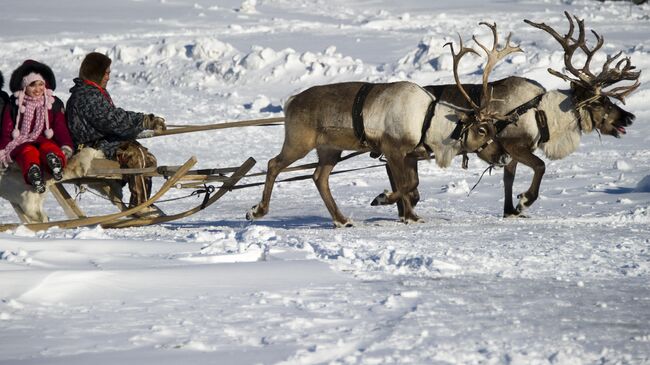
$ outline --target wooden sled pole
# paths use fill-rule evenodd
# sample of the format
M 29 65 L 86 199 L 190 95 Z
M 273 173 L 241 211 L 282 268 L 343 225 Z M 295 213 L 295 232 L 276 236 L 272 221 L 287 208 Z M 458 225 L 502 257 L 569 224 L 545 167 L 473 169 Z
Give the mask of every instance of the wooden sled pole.
M 285 117 L 276 117 L 274 118 L 268 118 L 239 121 L 227 122 L 214 124 L 171 127 L 164 131 L 153 131 L 153 133 L 145 133 L 137 138 L 146 138 L 171 135 L 195 132 L 239 127 L 258 126 L 279 125 L 283 123 Z

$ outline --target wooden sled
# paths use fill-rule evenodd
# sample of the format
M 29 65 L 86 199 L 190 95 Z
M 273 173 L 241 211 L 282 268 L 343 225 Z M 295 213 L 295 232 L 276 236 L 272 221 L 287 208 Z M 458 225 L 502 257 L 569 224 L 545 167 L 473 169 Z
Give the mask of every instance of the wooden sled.
M 241 166 L 232 168 L 191 170 L 197 161 L 195 157 L 191 157 L 182 166 L 163 166 L 155 168 L 133 169 L 120 169 L 118 162 L 102 159 L 92 160 L 91 167 L 83 177 L 64 180 L 50 186 L 49 190 L 54 196 L 66 215 L 68 219 L 41 223 L 18 223 L 0 224 L 0 232 L 23 226 L 33 231 L 44 230 L 52 227 L 69 228 L 98 225 L 108 228 L 116 228 L 140 226 L 167 222 L 183 218 L 199 212 L 212 204 L 232 189 L 239 180 L 255 165 L 256 161 L 252 158 L 247 159 Z M 135 207 L 129 208 L 122 201 L 120 192 L 113 191 L 110 182 L 121 181 L 124 175 L 131 174 L 149 177 L 159 177 L 167 179 L 159 190 L 145 202 Z M 89 183 L 99 186 L 109 199 L 120 211 L 115 213 L 96 216 L 87 216 L 65 188 L 63 184 L 87 184 Z M 155 215 L 148 217 L 142 213 L 151 213 L 153 204 L 160 201 L 163 196 L 172 188 L 196 188 L 202 186 L 206 187 L 204 200 L 201 204 L 190 209 L 171 215 L 166 215 L 159 210 Z M 211 189 L 206 188 L 208 183 L 221 183 L 214 195 L 210 196 Z M 12 204 L 16 212 L 23 222 L 24 220 L 19 206 Z

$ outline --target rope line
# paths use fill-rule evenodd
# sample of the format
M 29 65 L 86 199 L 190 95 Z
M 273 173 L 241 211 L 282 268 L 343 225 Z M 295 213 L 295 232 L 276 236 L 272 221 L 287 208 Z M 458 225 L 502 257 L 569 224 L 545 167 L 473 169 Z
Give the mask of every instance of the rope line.
M 491 173 L 495 166 L 493 165 L 495 164 L 490 164 L 483 172 L 476 183 L 470 190 L 467 195 L 468 197 L 472 192 L 478 185 L 482 179 L 485 173 L 489 170 L 491 176 Z

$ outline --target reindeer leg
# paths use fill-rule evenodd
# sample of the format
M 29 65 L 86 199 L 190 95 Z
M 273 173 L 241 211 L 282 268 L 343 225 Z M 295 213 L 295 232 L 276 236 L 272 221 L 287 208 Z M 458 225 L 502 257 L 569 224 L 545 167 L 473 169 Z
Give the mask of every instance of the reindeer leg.
M 528 148 L 522 147 L 505 147 L 509 155 L 514 159 L 512 160 L 523 164 L 529 167 L 533 170 L 534 174 L 530 187 L 526 192 L 518 195 L 519 201 L 515 211 L 516 216 L 525 217 L 522 213 L 536 201 L 539 195 L 539 190 L 543 176 L 545 172 L 545 162 L 531 152 Z M 504 174 L 504 183 L 506 177 Z M 514 170 L 513 172 L 513 180 L 514 178 Z
M 518 195 L 519 201 L 517 206 L 517 210 L 520 214 L 537 200 L 542 179 L 545 172 L 545 162 L 531 152 L 530 152 L 525 156 L 525 161 L 522 161 L 522 163 L 532 168 L 534 172 L 533 178 L 529 189 L 525 192 Z
M 386 201 L 386 195 L 389 191 L 385 191 L 373 199 L 371 206 L 384 205 Z M 387 163 L 385 166 L 388 178 L 390 183 L 391 189 L 393 192 L 397 191 L 397 187 L 393 176 L 390 168 Z M 400 218 L 404 217 L 404 208 L 400 199 L 397 202 L 398 215 Z
M 419 192 L 417 188 L 419 184 L 419 178 L 417 169 L 418 165 L 418 160 L 416 156 L 408 155 L 404 157 L 405 167 L 405 172 L 404 174 L 405 178 L 403 182 L 403 191 L 404 196 L 401 203 L 404 205 L 404 215 L 399 218 L 405 223 L 416 222 L 423 222 L 423 220 L 415 213 L 414 208 L 419 201 Z
M 375 197 L 371 203 L 372 206 L 383 205 L 389 204 L 387 198 L 388 191 L 384 191 L 386 192 L 380 194 L 376 197 Z M 420 195 L 417 187 L 407 193 L 412 206 L 415 207 L 420 199 Z M 386 166 L 386 171 L 388 176 L 392 191 L 395 192 L 397 191 L 397 187 L 391 170 L 388 164 Z M 404 208 L 401 200 L 397 200 L 396 204 L 398 209 L 398 215 L 402 220 L 404 216 Z M 418 174 L 417 169 L 417 158 L 413 167 L 415 172 L 415 178 L 417 179 Z
M 268 166 L 262 199 L 259 203 L 251 208 L 246 214 L 246 219 L 250 221 L 262 217 L 268 213 L 270 200 L 273 186 L 278 174 L 284 169 L 299 159 L 303 158 L 312 148 L 311 146 L 307 146 L 292 148 L 285 143 L 281 152 L 275 157 L 268 162 Z
M 369 205 L 375 206 L 378 205 L 389 205 L 387 196 L 390 191 L 386 190 L 384 192 L 376 196 Z M 416 188 L 408 192 L 409 200 L 411 201 L 411 205 L 416 206 L 420 200 L 420 193 L 416 186 Z M 390 183 L 390 187 L 394 193 L 397 191 L 397 186 L 395 183 L 395 178 L 393 178 L 393 174 L 387 163 L 386 165 L 386 173 L 388 176 L 388 180 Z M 398 199 L 396 203 L 397 205 L 397 211 L 400 217 L 404 217 L 404 206 L 402 205 L 402 201 Z M 414 167 L 417 180 L 418 167 L 416 159 Z
M 417 172 L 417 158 L 410 156 L 393 157 L 386 155 L 392 178 L 396 187 L 395 191 L 381 194 L 374 200 L 372 205 L 401 203 L 403 210 L 403 215 L 400 215 L 400 220 L 405 223 L 418 222 L 422 222 L 421 218 L 415 214 L 413 207 L 412 200 L 416 195 L 419 199 L 419 193 L 417 193 L 417 187 L 419 183 Z
M 314 170 L 313 179 L 315 184 L 333 220 L 334 224 L 337 228 L 346 227 L 352 227 L 353 225 L 352 221 L 350 220 L 341 213 L 331 193 L 329 185 L 329 177 L 332 170 L 333 170 L 339 159 L 342 151 L 320 148 L 317 151 L 319 160 L 318 161 L 318 167 Z
M 515 177 L 517 165 L 517 160 L 511 160 L 504 168 L 503 183 L 504 181 L 504 211 L 503 216 L 506 218 L 515 217 L 519 215 L 519 212 L 515 208 L 513 204 L 512 193 L 513 189 L 513 184 Z

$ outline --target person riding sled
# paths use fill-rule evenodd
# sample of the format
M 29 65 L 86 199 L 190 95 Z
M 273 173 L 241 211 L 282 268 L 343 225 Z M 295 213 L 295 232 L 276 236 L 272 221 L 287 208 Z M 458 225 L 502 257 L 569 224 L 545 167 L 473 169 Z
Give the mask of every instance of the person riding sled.
M 67 125 L 64 112 L 63 102 L 52 93 L 56 87 L 56 80 L 50 67 L 37 61 L 27 60 L 12 73 L 10 81 L 10 89 L 13 94 L 4 108 L 0 133 L 0 164 L 7 166 L 14 160 L 22 171 L 25 182 L 33 186 L 34 191 L 41 193 L 46 191 L 44 172 L 44 166 L 56 181 L 61 180 L 63 171 L 67 161 L 73 152 L 73 143 Z
M 97 52 L 92 52 L 86 55 L 80 66 L 78 78 L 73 79 L 74 85 L 70 90 L 71 94 L 66 106 L 66 112 L 72 137 L 78 148 L 87 147 L 101 150 L 107 159 L 118 161 L 122 168 L 141 168 L 157 166 L 157 161 L 154 155 L 146 148 L 136 141 L 137 136 L 145 130 L 165 130 L 166 126 L 163 118 L 154 115 L 125 110 L 116 106 L 107 90 L 107 84 L 110 78 L 112 60 L 105 55 Z M 130 175 L 126 178 L 131 194 L 129 203 L 131 208 L 147 201 L 151 193 L 151 177 Z

